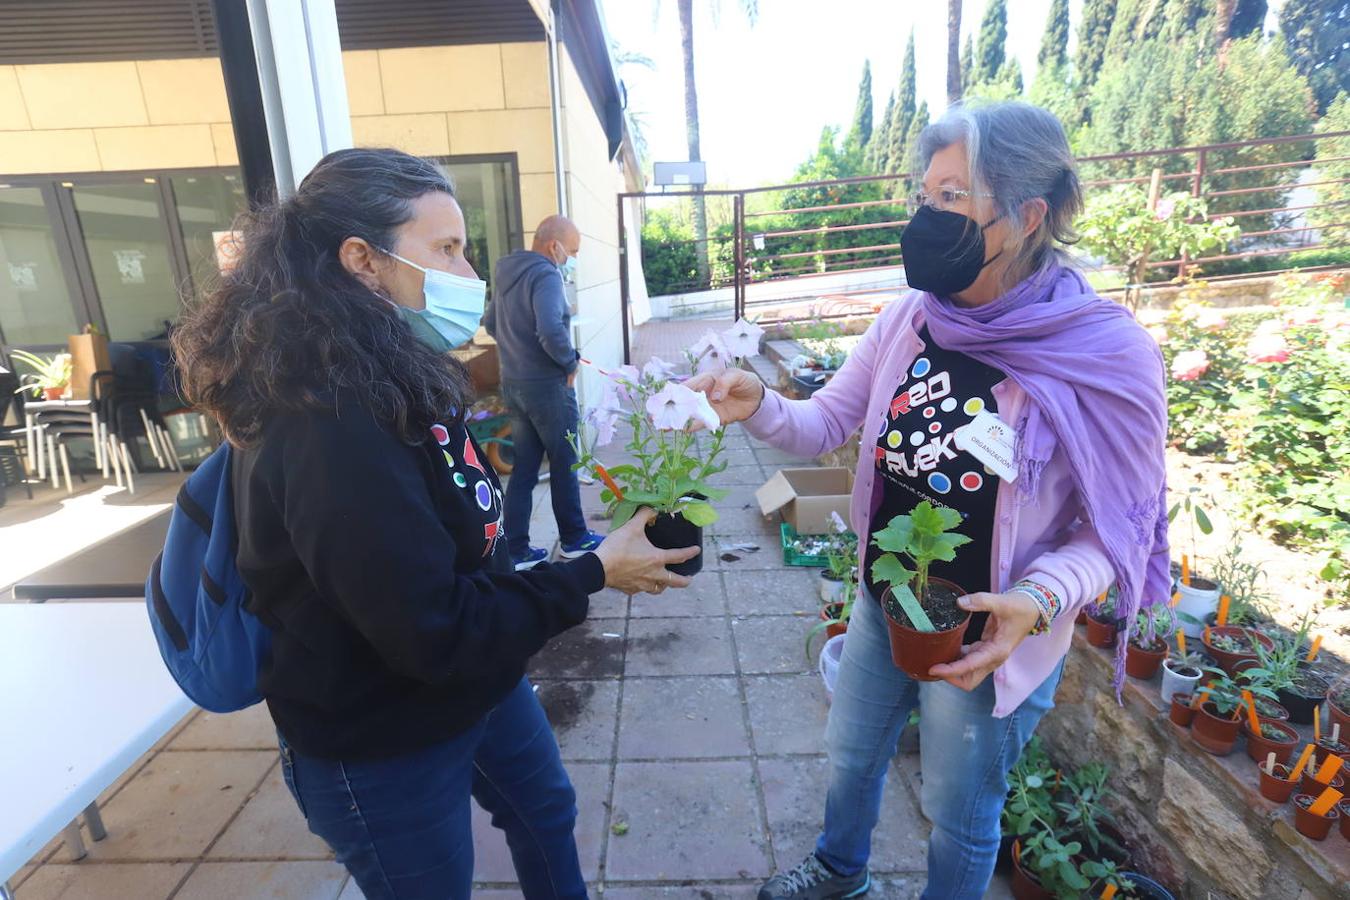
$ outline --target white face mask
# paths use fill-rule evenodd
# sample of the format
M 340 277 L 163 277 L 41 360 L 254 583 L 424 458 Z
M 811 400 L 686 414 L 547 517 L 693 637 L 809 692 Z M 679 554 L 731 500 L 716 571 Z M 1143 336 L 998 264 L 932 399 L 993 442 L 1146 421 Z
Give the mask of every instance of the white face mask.
M 486 283 L 480 279 L 458 276 L 441 270 L 426 268 L 386 249 L 389 256 L 424 273 L 423 290 L 426 309 L 413 312 L 425 319 L 448 344 L 447 348 L 433 348 L 440 350 L 456 347 L 468 341 L 476 331 L 484 311 L 486 299 Z

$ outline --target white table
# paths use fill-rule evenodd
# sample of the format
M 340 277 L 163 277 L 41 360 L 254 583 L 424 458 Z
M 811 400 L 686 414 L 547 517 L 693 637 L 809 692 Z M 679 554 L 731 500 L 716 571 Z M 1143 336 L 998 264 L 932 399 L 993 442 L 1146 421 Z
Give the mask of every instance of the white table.
M 170 676 L 160 656 L 143 603 L 0 604 L 0 784 L 0 886 L 40 852 L 51 839 L 64 831 L 76 857 L 83 855 L 77 818 L 83 809 L 95 841 L 105 836 L 96 805 L 96 798 L 193 708 Z

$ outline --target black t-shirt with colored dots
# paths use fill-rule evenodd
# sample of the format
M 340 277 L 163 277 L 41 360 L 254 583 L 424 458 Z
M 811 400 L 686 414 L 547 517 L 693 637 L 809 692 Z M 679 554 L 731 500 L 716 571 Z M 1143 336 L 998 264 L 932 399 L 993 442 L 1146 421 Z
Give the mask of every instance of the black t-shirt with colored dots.
M 988 591 L 998 477 L 971 454 L 956 447 L 954 432 L 982 411 L 998 412 L 992 388 L 1005 378 L 1004 373 L 962 353 L 938 347 L 925 325 L 918 334 L 925 345 L 901 380 L 877 438 L 875 457 L 882 501 L 872 521 L 872 531 L 884 529 L 893 516 L 910 513 L 921 500 L 956 510 L 963 520 L 956 530 L 972 540 L 957 550 L 957 557 L 952 563 L 934 562 L 929 574 L 955 583 L 968 593 Z M 870 566 L 881 553 L 868 535 L 863 578 L 873 596 L 880 597 L 884 587 L 873 584 Z M 967 644 L 979 640 L 988 614 L 975 614 L 965 637 Z

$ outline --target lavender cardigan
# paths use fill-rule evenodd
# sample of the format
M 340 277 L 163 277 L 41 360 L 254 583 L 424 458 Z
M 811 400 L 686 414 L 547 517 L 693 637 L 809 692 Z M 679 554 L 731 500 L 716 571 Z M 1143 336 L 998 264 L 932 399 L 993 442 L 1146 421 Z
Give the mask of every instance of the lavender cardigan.
M 1032 578 L 1054 591 L 1064 601 L 1061 614 L 1047 633 L 1026 638 L 993 674 L 996 696 L 993 716 L 1003 717 L 1014 711 L 1050 674 L 1069 649 L 1077 609 L 1106 590 L 1114 578 L 1108 557 L 1092 525 L 1080 516 L 1081 502 L 1063 451 L 1057 448 L 1040 478 L 1037 503 L 1018 503 L 1015 486 L 1001 481 L 996 500 L 990 584 L 1003 593 L 1019 578 Z M 843 445 L 861 424 L 881 422 L 904 373 L 925 346 L 917 334 L 923 323 L 917 291 L 884 309 L 834 378 L 808 400 L 792 401 L 768 390 L 759 411 L 744 423 L 751 434 L 786 451 L 803 456 L 816 456 Z M 852 529 L 865 540 L 881 494 L 874 495 L 875 455 L 865 446 L 859 457 L 850 510 Z M 1003 421 L 1019 422 L 1027 400 L 1022 389 L 1009 377 L 992 388 Z M 870 426 L 862 431 L 865 445 L 879 430 Z

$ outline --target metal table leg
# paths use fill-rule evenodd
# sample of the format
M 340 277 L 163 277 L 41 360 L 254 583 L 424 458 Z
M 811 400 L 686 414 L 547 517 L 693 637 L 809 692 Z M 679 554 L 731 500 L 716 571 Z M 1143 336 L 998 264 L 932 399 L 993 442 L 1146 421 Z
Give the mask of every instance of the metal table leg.
M 92 839 L 97 842 L 106 838 L 107 834 L 96 802 L 89 804 L 85 811 L 85 820 Z
M 13 900 L 14 896 L 11 888 L 8 883 L 0 883 L 0 900 Z
M 77 819 L 69 824 L 62 832 L 63 839 L 71 853 L 72 859 L 79 860 L 87 857 L 87 850 L 82 837 L 79 820 Z

